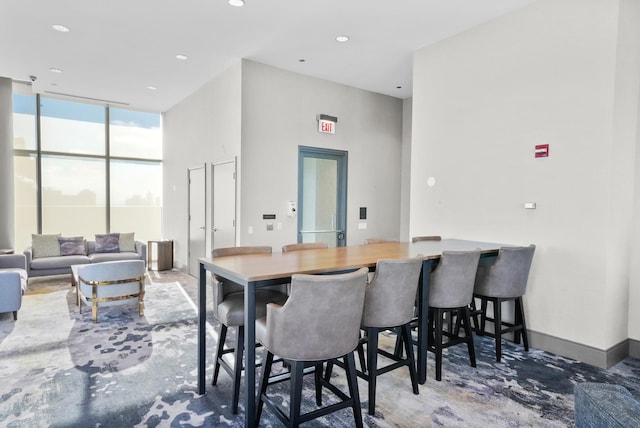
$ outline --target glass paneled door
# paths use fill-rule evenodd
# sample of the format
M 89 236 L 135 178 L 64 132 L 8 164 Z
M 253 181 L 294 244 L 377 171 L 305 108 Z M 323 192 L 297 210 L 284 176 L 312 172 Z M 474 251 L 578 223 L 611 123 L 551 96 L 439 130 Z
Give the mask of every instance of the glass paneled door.
M 348 153 L 344 151 L 299 146 L 298 217 L 298 242 L 326 242 L 330 247 L 346 245 L 346 209 L 347 187 L 347 161 Z

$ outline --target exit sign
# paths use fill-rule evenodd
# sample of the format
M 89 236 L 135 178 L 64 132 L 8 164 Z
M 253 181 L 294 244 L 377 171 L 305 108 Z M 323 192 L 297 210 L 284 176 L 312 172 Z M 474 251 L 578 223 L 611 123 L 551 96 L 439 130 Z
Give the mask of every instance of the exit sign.
M 318 131 L 322 133 L 336 134 L 335 133 L 335 129 L 336 123 L 331 121 L 320 119 L 318 122 Z

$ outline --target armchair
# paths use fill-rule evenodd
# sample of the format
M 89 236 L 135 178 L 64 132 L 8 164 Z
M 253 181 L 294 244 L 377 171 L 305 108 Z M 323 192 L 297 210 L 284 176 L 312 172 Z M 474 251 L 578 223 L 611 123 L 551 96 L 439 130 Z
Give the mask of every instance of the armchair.
M 0 313 L 13 312 L 14 320 L 17 320 L 17 311 L 21 308 L 22 296 L 27 288 L 26 257 L 22 254 L 12 254 L 8 255 L 0 255 Z

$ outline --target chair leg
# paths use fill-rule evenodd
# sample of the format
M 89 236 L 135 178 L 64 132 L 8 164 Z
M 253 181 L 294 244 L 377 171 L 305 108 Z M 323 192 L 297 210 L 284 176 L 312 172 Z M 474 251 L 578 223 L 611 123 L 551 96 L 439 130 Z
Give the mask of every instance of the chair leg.
M 368 373 L 367 371 L 368 379 L 368 413 L 375 416 L 376 379 L 377 381 L 377 362 L 378 340 L 378 328 L 366 327 L 367 337 L 367 361 Z
M 487 299 L 485 298 L 481 298 L 481 309 L 480 318 L 481 322 L 480 327 L 480 334 L 483 335 L 485 331 L 486 325 L 487 304 Z
M 319 363 L 315 365 L 314 375 L 314 379 L 316 394 L 316 405 L 321 407 L 322 403 L 322 381 L 323 363 Z
M 501 307 L 502 300 L 498 299 L 493 300 L 494 322 L 495 347 L 496 349 L 496 361 L 499 362 L 501 361 L 501 354 L 502 332 Z
M 360 365 L 362 373 L 367 371 L 365 358 L 364 347 L 362 343 L 361 342 L 358 344 L 357 351 Z
M 17 321 L 17 311 L 13 311 L 13 315 L 14 321 Z
M 470 306 L 471 314 L 471 318 L 473 322 L 473 326 L 472 329 L 479 335 L 483 335 L 484 332 L 480 329 L 479 315 L 481 315 L 481 311 L 478 310 L 476 304 L 476 298 L 474 297 L 471 302 Z
M 289 421 L 289 427 L 297 427 L 299 423 L 301 411 L 302 391 L 304 364 L 302 361 L 291 361 L 291 381 L 290 398 Z
M 255 420 L 257 426 L 259 423 L 263 407 L 263 396 L 266 392 L 267 388 L 272 365 L 274 357 L 265 347 L 263 357 L 263 368 L 259 386 L 259 391 L 256 404 L 256 418 Z
M 417 377 L 415 361 L 412 343 L 411 342 L 411 329 L 409 324 L 405 324 L 405 325 L 401 327 L 401 334 L 405 337 L 403 338 L 405 345 L 405 351 L 407 355 L 409 369 L 413 392 L 415 394 L 419 394 Z
M 461 318 L 463 318 L 464 327 L 470 360 L 471 367 L 476 367 L 476 360 L 474 344 L 473 340 L 472 331 L 470 323 L 470 313 L 469 308 L 466 306 L 462 308 L 463 313 Z
M 436 366 L 436 380 L 441 381 L 442 366 L 443 332 L 443 310 L 439 308 L 434 309 L 435 324 L 434 328 L 435 338 L 434 344 L 435 348 Z
M 522 297 L 518 297 L 515 302 L 516 306 L 516 314 L 519 314 L 519 322 L 522 327 L 521 333 L 524 347 L 525 351 L 529 351 L 528 338 L 526 323 L 524 313 Z
M 224 344 L 226 339 L 227 330 L 227 326 L 221 323 L 220 328 L 216 356 L 214 366 L 214 371 L 212 383 L 212 386 L 216 385 L 220 369 L 220 364 L 219 360 L 223 357 Z
M 394 356 L 398 358 L 402 358 L 402 353 L 403 343 L 404 339 L 401 331 L 398 331 L 397 333 L 395 346 L 394 349 Z M 411 339 L 411 336 L 408 337 Z
M 361 409 L 355 364 L 353 353 L 349 353 L 344 357 L 345 369 L 350 396 L 353 402 L 352 406 L 356 428 L 363 428 Z
M 244 337 L 244 326 L 238 326 L 236 346 L 234 355 L 235 357 L 234 368 L 233 391 L 232 413 L 237 415 L 238 411 L 239 396 L 240 392 L 241 376 L 243 368 Z

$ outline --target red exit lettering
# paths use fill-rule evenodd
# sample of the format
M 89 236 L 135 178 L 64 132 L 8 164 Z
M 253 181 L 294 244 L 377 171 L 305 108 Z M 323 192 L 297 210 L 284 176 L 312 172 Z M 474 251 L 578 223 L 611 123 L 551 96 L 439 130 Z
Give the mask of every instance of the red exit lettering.
M 324 133 L 329 133 L 334 134 L 335 132 L 335 123 L 330 121 L 323 120 L 319 120 L 319 132 Z

